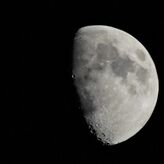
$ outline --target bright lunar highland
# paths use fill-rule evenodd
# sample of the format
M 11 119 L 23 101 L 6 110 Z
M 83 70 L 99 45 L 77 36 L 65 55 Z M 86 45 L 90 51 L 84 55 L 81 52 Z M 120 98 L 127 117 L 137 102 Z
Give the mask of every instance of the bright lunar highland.
M 112 27 L 101 25 L 96 25 L 92 26 L 81 27 L 77 32 L 74 39 L 73 62 L 73 73 L 74 81 L 80 100 L 82 109 L 85 119 L 92 131 L 94 131 L 98 139 L 100 139 L 103 143 L 111 145 L 117 144 L 128 139 L 137 133 L 146 123 L 149 119 L 155 107 L 157 101 L 159 86 L 157 73 L 154 62 L 145 47 L 135 38 L 126 32 Z

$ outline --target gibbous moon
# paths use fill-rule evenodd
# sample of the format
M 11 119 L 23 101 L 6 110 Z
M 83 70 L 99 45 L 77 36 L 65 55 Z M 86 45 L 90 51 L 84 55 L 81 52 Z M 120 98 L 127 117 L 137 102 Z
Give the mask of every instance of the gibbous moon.
M 159 86 L 157 73 L 154 62 L 145 47 L 135 38 L 126 32 L 112 27 L 100 25 L 95 25 L 93 26 L 88 26 L 80 28 L 77 32 L 74 39 L 73 62 L 73 72 L 74 82 L 79 96 L 85 119 L 92 131 L 94 131 L 98 139 L 100 139 L 103 143 L 111 145 L 117 144 L 127 140 L 138 132 L 146 123 L 149 119 L 155 107 L 157 101 Z

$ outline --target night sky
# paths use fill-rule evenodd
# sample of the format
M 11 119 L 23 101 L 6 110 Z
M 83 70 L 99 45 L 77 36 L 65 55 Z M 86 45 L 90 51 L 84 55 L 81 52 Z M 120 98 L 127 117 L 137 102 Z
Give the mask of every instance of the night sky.
M 163 57 L 163 43 L 164 31 L 163 14 L 159 4 L 145 4 L 137 2 L 133 2 L 125 4 L 118 1 L 105 3 L 95 1 L 93 5 L 83 1 L 69 2 L 61 2 L 57 4 L 51 0 L 45 4 L 41 2 L 36 4 L 32 3 L 20 3 L 19 12 L 15 9 L 10 15 L 8 30 L 7 34 L 8 48 L 5 54 L 5 90 L 4 94 L 5 100 L 5 110 L 7 114 L 5 125 L 8 132 L 7 141 L 8 160 L 15 164 L 20 163 L 46 163 L 50 164 L 53 163 L 57 164 L 64 163 L 74 164 L 95 163 L 127 163 L 144 162 L 163 163 L 162 153 L 164 144 L 163 135 L 163 129 L 164 121 L 162 97 L 164 92 L 162 87 L 163 81 L 162 65 Z M 125 142 L 114 146 L 105 146 L 91 134 L 82 114 L 81 110 L 79 110 L 80 104 L 72 79 L 72 57 L 73 39 L 77 30 L 85 25 L 106 25 L 118 28 L 129 33 L 141 42 L 149 52 L 156 66 L 159 79 L 159 94 L 157 104 L 151 118 L 142 130 L 134 136 Z

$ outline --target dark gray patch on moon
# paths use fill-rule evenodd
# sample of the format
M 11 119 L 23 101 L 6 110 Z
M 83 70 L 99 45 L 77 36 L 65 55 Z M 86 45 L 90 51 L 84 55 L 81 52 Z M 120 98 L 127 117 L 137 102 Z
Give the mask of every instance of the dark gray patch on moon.
M 96 61 L 92 64 L 91 68 L 92 66 L 92 70 L 98 72 L 96 73 L 101 73 L 105 70 L 106 64 L 104 62 L 103 66 L 100 62 Z
M 136 73 L 137 78 L 141 83 L 145 83 L 146 82 L 148 77 L 148 73 L 147 69 L 143 68 L 144 67 L 139 67 Z
M 119 56 L 118 58 L 111 63 L 111 67 L 115 75 L 116 75 L 123 78 L 124 80 L 127 76 L 128 72 L 133 72 L 135 71 L 134 62 L 127 56 L 124 58 L 123 58 Z
M 145 52 L 144 54 L 143 50 L 139 49 L 138 48 L 135 52 L 140 60 L 143 61 L 145 61 L 146 57 Z
M 99 62 L 103 62 L 104 61 L 116 59 L 119 55 L 118 54 L 117 49 L 110 44 L 99 43 L 97 46 L 96 50 L 97 54 L 97 59 Z
M 136 92 L 136 87 L 134 85 L 130 85 L 128 89 L 128 92 L 132 95 L 136 95 L 137 91 Z
M 78 77 L 79 76 L 76 77 L 75 75 L 75 80 L 76 84 L 80 87 L 83 87 L 90 84 L 96 84 L 97 82 L 96 76 L 95 78 L 92 74 L 94 72 L 92 71 L 96 71 L 91 68 L 87 68 L 86 66 L 85 70 L 84 70 L 82 75 Z

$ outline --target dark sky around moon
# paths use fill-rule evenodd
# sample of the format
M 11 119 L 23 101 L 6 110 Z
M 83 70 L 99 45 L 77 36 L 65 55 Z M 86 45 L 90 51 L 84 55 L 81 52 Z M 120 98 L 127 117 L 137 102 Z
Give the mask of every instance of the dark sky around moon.
M 5 54 L 5 96 L 5 110 L 7 114 L 5 120 L 4 125 L 9 133 L 7 136 L 8 141 L 6 147 L 9 152 L 7 158 L 13 163 L 37 163 L 41 162 L 48 163 L 72 163 L 70 164 L 91 163 L 107 163 L 144 162 L 150 161 L 156 163 L 162 163 L 163 159 L 163 148 L 164 144 L 163 137 L 163 127 L 164 123 L 163 114 L 163 104 L 162 99 L 163 93 L 163 35 L 164 37 L 163 11 L 159 5 L 149 3 L 145 5 L 136 1 L 129 4 L 123 4 L 117 1 L 101 5 L 100 1 L 90 5 L 82 2 L 65 2 L 66 4 L 58 4 L 54 1 L 50 0 L 45 4 L 29 4 L 22 4 L 21 11 L 14 15 L 15 11 L 11 13 L 9 19 L 6 19 L 9 24 L 5 30 L 9 30 L 5 33 L 7 42 L 10 42 L 6 51 L 7 54 L 12 54 L 12 58 Z M 147 48 L 155 63 L 159 77 L 159 96 L 156 108 L 150 120 L 143 130 L 128 141 L 119 145 L 110 147 L 104 146 L 90 133 L 79 109 L 79 101 L 72 82 L 72 46 L 75 33 L 80 27 L 88 25 L 96 25 L 96 24 L 112 26 L 126 31 L 136 37 Z M 17 38 L 19 42 L 15 45 Z

